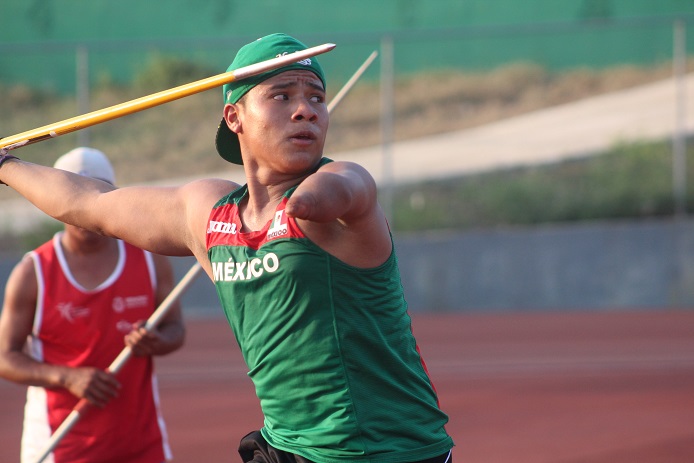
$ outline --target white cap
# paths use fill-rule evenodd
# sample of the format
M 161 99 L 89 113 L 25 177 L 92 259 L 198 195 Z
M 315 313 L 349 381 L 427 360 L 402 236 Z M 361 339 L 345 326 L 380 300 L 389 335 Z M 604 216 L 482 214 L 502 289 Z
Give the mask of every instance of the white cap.
M 81 175 L 97 179 L 102 180 L 115 185 L 115 176 L 113 168 L 110 162 L 104 153 L 96 149 L 85 147 L 80 147 L 74 149 L 63 155 L 54 163 L 55 168 L 71 172 Z

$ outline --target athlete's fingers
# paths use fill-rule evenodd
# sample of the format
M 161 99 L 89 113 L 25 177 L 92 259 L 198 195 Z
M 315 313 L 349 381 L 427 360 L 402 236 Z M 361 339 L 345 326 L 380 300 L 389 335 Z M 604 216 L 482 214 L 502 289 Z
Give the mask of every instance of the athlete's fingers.
M 134 324 L 131 332 L 124 336 L 125 345 L 130 347 L 134 355 L 139 356 L 143 356 L 152 355 L 159 341 L 159 337 L 156 329 L 150 330 L 145 329 L 146 321 L 142 320 Z
M 118 396 L 118 391 L 120 388 L 120 384 L 113 375 L 104 371 L 96 370 L 89 388 L 87 389 L 85 398 L 95 405 L 102 408 L 112 399 Z
M 66 375 L 64 387 L 78 398 L 84 398 L 93 404 L 102 407 L 112 398 L 117 396 L 120 388 L 120 384 L 116 378 L 111 374 L 105 371 L 95 368 L 87 367 L 81 368 L 71 368 Z

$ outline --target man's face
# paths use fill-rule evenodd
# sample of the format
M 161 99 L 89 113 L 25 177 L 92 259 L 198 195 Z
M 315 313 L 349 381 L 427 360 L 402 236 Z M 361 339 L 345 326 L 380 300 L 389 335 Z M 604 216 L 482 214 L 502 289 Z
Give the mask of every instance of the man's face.
M 255 163 L 268 166 L 276 170 L 298 172 L 312 168 L 322 156 L 328 124 L 328 113 L 325 101 L 325 93 L 322 82 L 312 71 L 292 70 L 274 76 L 262 82 L 248 92 L 235 107 L 237 116 L 232 128 L 238 135 L 245 158 L 244 163 Z

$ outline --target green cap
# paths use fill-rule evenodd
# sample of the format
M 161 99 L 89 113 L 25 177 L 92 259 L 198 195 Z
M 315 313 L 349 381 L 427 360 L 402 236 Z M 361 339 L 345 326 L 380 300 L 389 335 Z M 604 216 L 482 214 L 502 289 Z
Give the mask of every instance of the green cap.
M 293 37 L 280 33 L 276 33 L 258 39 L 242 47 L 227 70 L 227 72 L 301 50 L 309 48 Z M 325 89 L 325 79 L 323 71 L 316 58 L 311 57 L 268 72 L 229 83 L 223 86 L 223 98 L 224 104 L 230 103 L 235 104 L 249 91 L 255 86 L 271 77 L 289 70 L 308 70 L 314 72 L 322 82 Z M 218 128 L 215 142 L 217 151 L 224 160 L 235 164 L 243 164 L 239 143 L 237 135 L 228 128 L 226 122 L 223 117 Z

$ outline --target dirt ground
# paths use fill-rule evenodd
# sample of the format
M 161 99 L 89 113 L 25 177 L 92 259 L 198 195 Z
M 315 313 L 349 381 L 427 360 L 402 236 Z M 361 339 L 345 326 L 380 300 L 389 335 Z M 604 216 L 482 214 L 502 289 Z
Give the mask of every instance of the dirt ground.
M 459 463 L 583 463 L 694 462 L 694 310 L 647 311 L 498 314 L 413 315 L 413 328 L 439 394 L 442 408 L 450 415 L 448 430 L 456 442 L 453 459 Z M 222 318 L 189 320 L 187 347 L 158 361 L 161 399 L 175 462 L 239 462 L 236 450 L 239 437 L 263 424 L 257 401 L 229 327 Z M 18 462 L 24 388 L 4 381 L 0 383 L 0 462 Z

